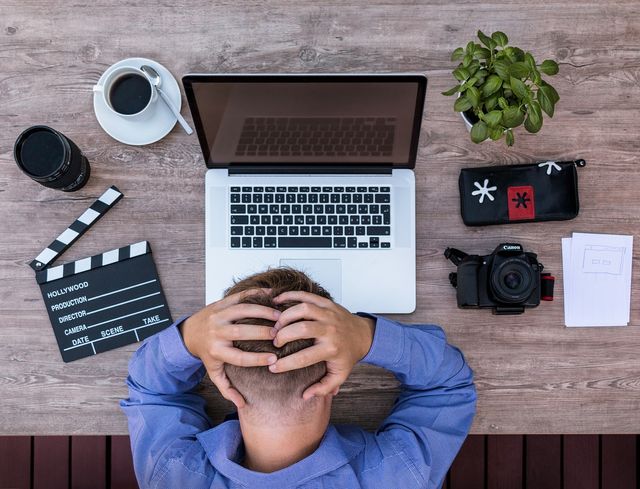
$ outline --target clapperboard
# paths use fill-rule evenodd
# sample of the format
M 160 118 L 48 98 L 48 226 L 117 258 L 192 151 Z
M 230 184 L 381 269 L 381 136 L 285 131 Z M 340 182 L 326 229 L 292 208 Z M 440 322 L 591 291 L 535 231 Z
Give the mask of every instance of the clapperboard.
M 116 187 L 112 186 L 29 265 L 36 271 L 36 280 L 40 287 L 50 320 L 64 361 L 68 362 L 123 346 L 143 339 L 169 326 L 172 321 L 148 242 L 144 241 L 62 265 L 50 267 L 53 262 L 124 196 Z

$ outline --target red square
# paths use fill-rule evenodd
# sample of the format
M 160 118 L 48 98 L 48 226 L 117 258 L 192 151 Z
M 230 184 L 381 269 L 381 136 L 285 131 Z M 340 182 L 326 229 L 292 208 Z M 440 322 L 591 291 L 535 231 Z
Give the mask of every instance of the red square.
M 507 192 L 508 206 L 509 220 L 529 220 L 535 218 L 535 205 L 534 190 L 532 186 L 516 186 L 512 187 L 508 187 Z

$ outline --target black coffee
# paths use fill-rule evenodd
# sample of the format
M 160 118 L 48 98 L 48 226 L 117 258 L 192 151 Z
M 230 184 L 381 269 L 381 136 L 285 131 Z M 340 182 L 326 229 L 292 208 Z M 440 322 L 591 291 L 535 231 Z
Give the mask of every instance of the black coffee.
M 149 82 L 145 76 L 132 73 L 121 76 L 114 81 L 109 92 L 109 100 L 112 107 L 117 113 L 128 115 L 135 114 L 143 110 L 147 105 L 151 97 L 151 87 Z
M 30 132 L 21 144 L 19 157 L 23 167 L 29 173 L 38 177 L 42 177 L 50 175 L 58 169 L 64 163 L 65 149 L 63 141 L 54 133 L 43 129 Z

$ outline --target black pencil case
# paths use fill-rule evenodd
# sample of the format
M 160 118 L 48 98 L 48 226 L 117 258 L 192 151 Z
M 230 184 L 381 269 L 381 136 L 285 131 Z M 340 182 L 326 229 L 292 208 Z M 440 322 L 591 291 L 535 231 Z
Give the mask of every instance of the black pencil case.
M 577 168 L 584 167 L 587 163 L 582 159 L 561 162 L 549 161 L 530 164 L 466 168 L 461 170 L 459 180 L 461 211 L 463 222 L 469 226 L 572 219 L 578 215 L 579 209 L 578 182 Z

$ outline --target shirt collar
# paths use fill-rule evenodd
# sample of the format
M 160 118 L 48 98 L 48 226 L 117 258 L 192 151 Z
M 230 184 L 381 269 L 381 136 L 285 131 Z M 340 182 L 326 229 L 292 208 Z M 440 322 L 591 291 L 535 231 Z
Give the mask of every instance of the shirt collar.
M 196 435 L 198 439 L 204 448 L 208 458 L 213 466 L 226 477 L 239 483 L 251 487 L 260 487 L 266 489 L 281 489 L 287 486 L 296 486 L 334 470 L 346 464 L 362 450 L 363 446 L 340 435 L 334 426 L 329 426 L 318 448 L 309 456 L 290 466 L 272 473 L 262 473 L 249 470 L 236 462 L 240 454 L 242 439 L 239 422 L 232 420 L 223 423 L 214 428 Z

